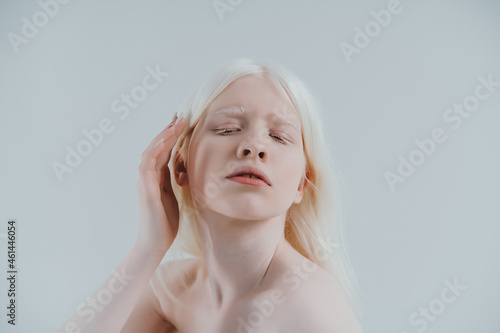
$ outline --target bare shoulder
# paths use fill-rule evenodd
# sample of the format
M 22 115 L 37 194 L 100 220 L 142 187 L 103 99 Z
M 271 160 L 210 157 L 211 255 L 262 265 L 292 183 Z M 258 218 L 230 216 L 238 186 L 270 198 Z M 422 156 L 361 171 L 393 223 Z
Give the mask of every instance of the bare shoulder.
M 196 258 L 190 258 L 174 260 L 166 261 L 162 262 L 159 267 L 166 275 L 168 271 L 169 280 L 175 280 L 183 276 L 190 276 L 196 273 L 200 266 L 202 262 L 202 258 L 194 257 Z
M 176 313 L 177 309 L 176 302 L 184 302 L 192 286 L 196 284 L 199 279 L 201 263 L 202 258 L 188 258 L 186 259 L 174 260 L 162 262 L 159 266 L 155 274 L 151 280 L 154 291 L 160 304 L 163 315 L 171 321 L 175 322 Z
M 176 308 L 173 304 L 170 294 L 177 298 L 181 297 L 185 288 L 181 283 L 184 272 L 192 273 L 197 261 L 188 259 L 172 262 L 163 262 L 157 268 L 144 291 L 140 296 L 121 332 L 177 332 L 178 317 L 176 313 Z M 186 280 L 189 281 L 189 274 Z
M 282 272 L 282 280 L 279 288 L 282 292 L 282 306 L 277 307 L 277 316 L 283 316 L 287 332 L 302 332 L 306 331 L 321 332 L 363 333 L 361 328 L 340 284 L 326 271 L 308 259 L 302 258 L 301 263 L 293 264 L 289 269 Z
M 184 259 L 174 260 L 162 262 L 159 267 L 158 275 L 159 281 L 175 296 L 181 296 L 192 285 L 196 282 L 199 276 L 202 259 L 200 258 L 188 258 Z

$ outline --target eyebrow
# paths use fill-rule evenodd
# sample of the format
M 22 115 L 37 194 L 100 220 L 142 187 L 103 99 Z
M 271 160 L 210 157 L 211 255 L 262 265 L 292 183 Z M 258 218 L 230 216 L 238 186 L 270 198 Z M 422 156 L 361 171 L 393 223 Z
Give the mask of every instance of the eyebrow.
M 237 117 L 241 117 L 245 115 L 250 113 L 250 111 L 244 107 L 240 106 L 234 106 L 232 107 L 224 108 L 216 111 L 212 113 L 212 115 L 223 114 L 231 115 Z M 290 119 L 289 118 L 276 115 L 273 115 L 277 118 L 277 122 L 283 124 L 289 124 L 295 129 L 300 132 L 300 131 L 296 124 Z
M 230 114 L 238 116 L 244 114 L 248 114 L 249 112 L 249 110 L 243 107 L 240 107 L 234 106 L 232 107 L 224 108 L 216 111 L 212 113 L 214 115 L 223 113 L 226 114 Z

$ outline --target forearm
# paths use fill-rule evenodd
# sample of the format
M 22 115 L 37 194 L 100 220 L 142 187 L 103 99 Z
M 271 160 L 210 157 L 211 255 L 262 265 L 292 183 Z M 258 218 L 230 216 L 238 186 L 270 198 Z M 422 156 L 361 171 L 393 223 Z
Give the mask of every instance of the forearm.
M 56 332 L 61 333 L 97 333 L 104 332 L 109 333 L 120 332 L 126 322 L 139 298 L 141 293 L 147 285 L 154 272 L 161 262 L 162 258 L 160 255 L 151 255 L 149 251 L 136 242 L 131 250 L 125 258 L 94 294 L 83 306 L 79 307 L 75 314 Z

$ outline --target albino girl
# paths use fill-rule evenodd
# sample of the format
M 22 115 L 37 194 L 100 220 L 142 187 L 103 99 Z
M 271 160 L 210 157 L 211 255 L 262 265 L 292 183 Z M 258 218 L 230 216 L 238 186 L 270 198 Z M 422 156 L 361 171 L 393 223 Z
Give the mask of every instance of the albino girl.
M 353 310 L 353 276 L 345 253 L 340 223 L 334 214 L 338 205 L 332 191 L 338 189 L 333 176 L 334 168 L 323 130 L 324 121 L 317 100 L 304 83 L 278 64 L 259 64 L 247 59 L 238 59 L 218 69 L 206 77 L 179 111 L 184 115 L 179 121 L 176 113 L 172 122 L 154 138 L 142 154 L 137 185 L 139 204 L 139 230 L 133 248 L 93 297 L 101 297 L 112 287 L 112 299 L 98 307 L 92 316 L 77 312 L 58 332 L 122 332 L 139 333 L 156 332 L 207 333 L 273 332 L 294 333 L 358 333 L 362 332 Z M 180 258 L 161 262 L 167 252 Z M 181 257 L 186 252 L 190 257 Z

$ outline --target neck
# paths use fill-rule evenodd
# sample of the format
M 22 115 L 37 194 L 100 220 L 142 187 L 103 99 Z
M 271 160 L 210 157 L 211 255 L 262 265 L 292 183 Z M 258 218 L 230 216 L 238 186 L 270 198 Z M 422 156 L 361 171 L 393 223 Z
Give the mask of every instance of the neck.
M 265 220 L 245 220 L 224 216 L 212 211 L 197 215 L 198 227 L 202 248 L 204 255 L 205 271 L 209 292 L 215 303 L 219 308 L 258 290 L 261 286 L 272 261 L 279 249 L 285 247 L 287 242 L 284 237 L 285 214 Z

